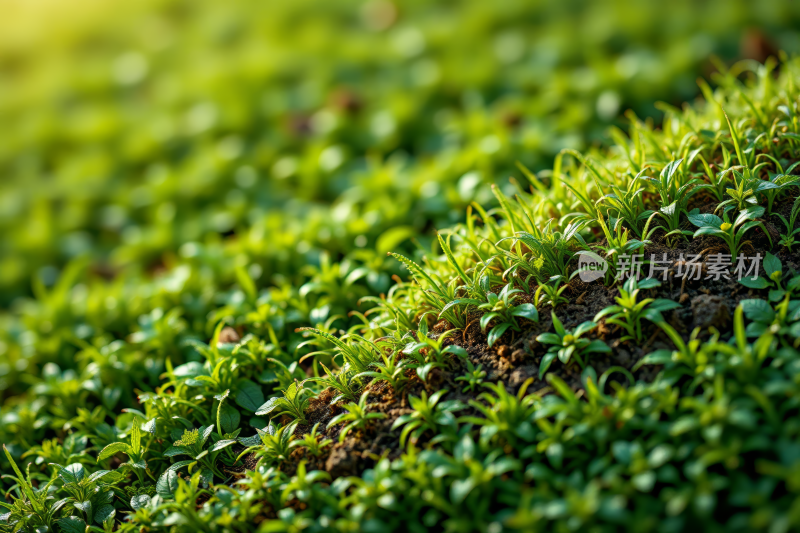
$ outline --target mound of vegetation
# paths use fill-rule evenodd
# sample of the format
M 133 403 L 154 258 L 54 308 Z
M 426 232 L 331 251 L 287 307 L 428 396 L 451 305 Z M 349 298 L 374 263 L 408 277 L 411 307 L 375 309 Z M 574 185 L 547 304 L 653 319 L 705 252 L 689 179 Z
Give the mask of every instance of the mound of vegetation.
M 121 341 L 110 332 L 87 341 L 74 335 L 76 365 L 64 370 L 50 361 L 26 394 L 7 401 L 3 419 L 7 458 L 15 470 L 3 528 L 176 530 L 363 531 L 411 530 L 484 531 L 593 528 L 600 530 L 789 530 L 798 526 L 798 390 L 800 371 L 800 276 L 796 276 L 800 178 L 793 176 L 798 141 L 798 60 L 763 65 L 744 63 L 721 75 L 716 92 L 703 83 L 705 102 L 681 110 L 669 108 L 661 128 L 635 120 L 611 149 L 585 154 L 563 151 L 551 172 L 523 172 L 532 187 L 510 200 L 497 189 L 498 209 L 470 206 L 465 223 L 439 233 L 438 243 L 419 263 L 392 253 L 410 272 L 384 295 L 360 299 L 368 311 L 350 310 L 356 323 L 343 332 L 344 317 L 333 316 L 315 328 L 299 328 L 300 344 L 280 343 L 275 330 L 298 322 L 279 287 L 259 293 L 244 267 L 237 268 L 238 284 L 211 318 L 216 327 L 208 342 L 191 333 L 203 330 L 181 309 L 192 309 L 191 291 L 170 291 L 198 283 L 189 269 L 158 280 L 149 294 L 121 285 L 120 307 L 144 298 L 164 303 L 139 319 L 140 329 Z M 52 289 L 40 288 L 39 306 L 26 317 L 54 330 L 73 326 L 77 307 L 87 320 L 113 295 L 98 292 L 103 285 L 73 287 L 76 265 Z M 334 297 L 367 272 L 353 271 L 338 285 L 340 267 L 326 266 L 298 295 L 317 284 Z M 583 281 L 582 257 L 607 259 L 608 270 L 594 281 Z M 662 266 L 655 276 L 625 276 L 626 262 L 640 254 L 647 258 L 642 270 Z M 739 281 L 736 266 L 759 255 L 762 260 Z
M 614 145 L 582 152 L 544 147 L 543 138 L 577 133 L 587 141 L 606 120 L 590 110 L 606 91 L 635 91 L 638 86 L 613 77 L 582 93 L 553 97 L 531 90 L 582 73 L 560 61 L 549 79 L 533 76 L 530 65 L 512 57 L 514 22 L 528 11 L 476 3 L 443 29 L 437 9 L 422 2 L 393 12 L 389 3 L 369 2 L 354 30 L 332 49 L 277 47 L 270 57 L 253 36 L 266 24 L 274 36 L 308 6 L 270 7 L 274 20 L 226 7 L 196 11 L 188 4 L 157 2 L 159 16 L 126 13 L 158 24 L 192 21 L 203 41 L 220 40 L 212 61 L 193 67 L 190 38 L 175 53 L 129 54 L 111 39 L 100 49 L 120 55 L 113 77 L 80 70 L 72 84 L 48 94 L 19 90 L 19 110 L 50 102 L 37 113 L 1 109 L 28 124 L 0 156 L 6 181 L 2 283 L 13 286 L 36 269 L 32 293 L 0 318 L 0 436 L 6 493 L 0 525 L 2 531 L 442 531 L 629 530 L 788 531 L 800 528 L 800 404 L 800 193 L 798 108 L 800 60 L 743 61 L 714 75 L 715 90 L 701 80 L 702 100 L 680 109 L 664 103 L 661 125 L 628 113 L 627 131 L 611 129 Z M 494 24 L 504 28 L 478 81 L 456 67 L 481 53 L 439 45 L 464 27 L 495 36 Z M 335 32 L 351 12 L 336 3 L 315 15 L 317 32 Z M 174 131 L 165 138 L 125 137 L 154 105 L 172 112 L 150 118 L 155 132 Z M 2 71 L 32 81 L 52 64 L 26 66 L 24 46 Z M 309 86 L 292 62 L 300 56 L 321 68 L 331 56 L 336 66 Z M 178 99 L 165 65 L 199 84 Z M 277 83 L 297 88 L 298 103 L 259 89 Z M 698 68 L 702 58 L 676 54 L 675 74 Z M 66 35 L 64 53 L 81 55 L 88 41 Z M 679 78 L 646 71 L 656 93 Z M 640 27 L 621 46 L 634 48 L 654 36 Z M 509 188 L 488 186 L 497 171 L 515 173 Z M 22 209 L 33 209 L 32 226 L 12 233 Z M 648 89 L 620 100 L 643 107 L 654 94 Z M 597 61 L 615 61 L 638 56 L 610 50 Z M 547 10 L 550 25 L 569 10 L 568 4 Z M 487 104 L 463 92 L 473 84 L 490 99 Z M 50 124 L 54 110 L 68 111 L 73 119 Z M 657 27 L 662 13 L 654 9 L 643 20 Z M 4 288 L 3 302 L 28 292 Z M 368 80 L 391 80 L 363 94 Z M 226 74 L 203 77 L 211 66 Z

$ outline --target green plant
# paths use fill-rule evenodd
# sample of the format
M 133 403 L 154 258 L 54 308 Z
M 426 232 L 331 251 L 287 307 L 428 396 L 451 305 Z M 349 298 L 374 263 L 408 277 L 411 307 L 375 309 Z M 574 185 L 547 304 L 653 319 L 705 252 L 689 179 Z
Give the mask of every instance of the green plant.
M 297 426 L 300 422 L 296 420 L 282 427 L 278 427 L 271 423 L 262 430 L 257 428 L 257 435 L 247 438 L 240 438 L 238 441 L 248 447 L 238 455 L 237 461 L 243 457 L 251 453 L 259 457 L 257 464 L 260 464 L 265 461 L 269 464 L 279 463 L 288 460 L 291 451 L 297 446 L 300 441 L 295 440 L 294 434 Z
M 363 372 L 354 376 L 355 379 L 363 377 L 370 377 L 377 381 L 386 381 L 395 391 L 399 392 L 407 382 L 408 378 L 404 375 L 407 368 L 406 361 L 399 359 L 400 351 L 395 351 L 390 357 L 385 354 L 381 354 L 382 362 L 375 362 L 370 365 L 378 370 L 374 371 Z
M 633 277 L 629 277 L 619 290 L 620 296 L 615 298 L 617 305 L 607 307 L 599 312 L 594 318 L 594 322 L 598 322 L 602 318 L 610 315 L 605 321 L 617 325 L 626 331 L 628 335 L 622 336 L 622 341 L 629 341 L 642 342 L 642 318 L 655 323 L 662 322 L 664 319 L 661 312 L 679 308 L 680 304 L 671 300 L 647 298 L 637 301 L 640 291 L 654 288 L 661 285 L 660 281 L 650 278 L 640 281 Z
M 800 177 L 789 174 L 799 165 L 796 161 L 787 169 L 785 173 L 781 172 L 777 173 L 769 173 L 769 182 L 775 186 L 763 189 L 763 194 L 765 195 L 767 202 L 766 208 L 768 213 L 772 213 L 774 202 L 782 191 L 794 187 L 800 187 Z M 780 164 L 778 166 L 780 170 Z
M 51 529 L 56 522 L 56 515 L 68 501 L 65 499 L 54 502 L 50 496 L 50 488 L 55 482 L 57 478 L 52 478 L 43 486 L 38 489 L 34 488 L 30 472 L 30 462 L 24 477 L 5 445 L 3 445 L 4 452 L 16 476 L 3 475 L 3 477 L 13 480 L 20 494 L 16 496 L 12 496 L 11 503 L 0 502 L 2 506 L 6 508 L 7 512 L 0 516 L 0 521 L 12 531 L 33 531 L 43 529 Z
M 128 461 L 122 464 L 120 468 L 132 470 L 137 476 L 140 483 L 144 483 L 144 474 L 147 470 L 147 464 L 145 457 L 148 448 L 141 445 L 141 432 L 138 422 L 134 420 L 130 433 L 130 444 L 123 442 L 117 442 L 109 444 L 100 451 L 97 457 L 98 463 L 119 453 L 123 453 L 128 456 Z
M 531 228 L 534 233 L 522 232 L 516 233 L 513 239 L 510 252 L 506 251 L 505 255 L 512 260 L 515 266 L 531 273 L 539 280 L 550 279 L 554 276 L 566 276 L 568 272 L 568 265 L 574 254 L 571 249 L 571 244 L 574 239 L 583 244 L 583 240 L 579 233 L 588 222 L 588 220 L 578 220 L 570 222 L 561 232 L 552 230 L 555 221 L 550 219 L 540 231 L 535 226 Z M 528 258 L 526 254 L 520 254 L 518 246 L 520 242 L 532 250 L 532 257 Z M 496 244 L 498 245 L 506 239 L 502 239 Z
M 644 240 L 648 238 L 647 226 L 643 232 L 639 226 L 641 221 L 646 220 L 653 214 L 653 210 L 645 210 L 642 194 L 646 188 L 637 186 L 639 181 L 646 179 L 643 175 L 646 169 L 642 169 L 630 182 L 625 189 L 612 183 L 608 185 L 611 192 L 601 197 L 596 203 L 598 205 L 603 204 L 608 207 L 607 218 L 611 219 L 611 210 L 615 211 L 617 216 L 614 218 L 624 221 L 637 237 Z
M 535 436 L 535 431 L 531 423 L 540 399 L 537 395 L 525 395 L 533 379 L 530 379 L 523 383 L 516 395 L 510 395 L 502 382 L 485 384 L 484 387 L 495 393 L 485 392 L 480 394 L 476 400 L 470 400 L 470 405 L 481 413 L 483 417 L 475 417 L 471 416 L 463 417 L 459 420 L 481 426 L 481 442 L 487 442 L 497 436 L 507 443 L 514 443 L 519 439 L 529 443 Z
M 731 175 L 734 169 L 741 169 L 741 166 L 735 167 L 731 166 L 731 155 L 729 150 L 723 145 L 721 148 L 722 161 L 718 168 L 716 165 L 710 165 L 702 155 L 697 156 L 704 168 L 706 177 L 709 183 L 702 183 L 697 187 L 698 191 L 703 190 L 707 190 L 712 193 L 716 200 L 720 203 L 724 201 L 727 187 Z M 717 168 L 725 169 L 717 173 Z
M 386 413 L 367 412 L 368 407 L 366 403 L 370 391 L 364 391 L 359 399 L 358 403 L 350 402 L 342 406 L 346 412 L 341 413 L 333 418 L 328 424 L 327 428 L 346 422 L 347 424 L 340 430 L 339 437 L 340 442 L 344 441 L 347 433 L 353 429 L 366 429 L 369 420 L 375 419 L 386 418 Z
M 744 175 L 733 168 L 734 182 L 734 187 L 726 189 L 726 194 L 732 198 L 722 202 L 718 205 L 716 210 L 724 209 L 727 206 L 735 207 L 739 212 L 755 206 L 754 205 L 758 203 L 757 194 L 763 191 L 776 188 L 775 184 L 767 180 L 761 180 L 757 178 L 748 176 L 748 171 Z
M 466 383 L 466 385 L 462 390 L 462 392 L 470 392 L 475 390 L 477 386 L 483 383 L 483 379 L 486 377 L 487 373 L 483 368 L 482 364 L 474 366 L 472 362 L 468 360 L 467 363 L 467 374 L 456 378 L 455 381 L 462 381 Z
M 61 490 L 69 495 L 65 500 L 82 513 L 86 523 L 90 525 L 94 522 L 101 524 L 115 516 L 115 510 L 113 506 L 114 494 L 111 484 L 117 482 L 122 478 L 119 474 L 104 470 L 101 470 L 89 475 L 83 466 L 76 462 L 65 467 L 57 464 L 51 464 L 56 470 L 59 478 L 63 483 Z M 70 517 L 74 522 L 74 517 Z M 104 482 L 100 480 L 112 482 Z
M 719 339 L 719 332 L 715 331 L 708 342 L 703 342 L 700 338 L 701 328 L 695 328 L 690 335 L 688 344 L 686 343 L 678 332 L 664 321 L 656 323 L 667 335 L 675 346 L 676 350 L 662 349 L 653 351 L 638 362 L 634 367 L 634 371 L 646 364 L 672 364 L 676 363 L 685 365 L 691 368 L 693 374 L 698 375 L 707 371 L 714 362 L 715 346 Z M 679 375 L 683 373 L 683 369 L 675 370 L 672 374 Z
M 452 365 L 448 359 L 449 354 L 462 358 L 468 357 L 465 349 L 454 344 L 443 346 L 445 341 L 456 332 L 452 330 L 442 333 L 435 339 L 428 336 L 428 331 L 423 319 L 420 324 L 420 328 L 417 335 L 421 341 L 409 343 L 402 351 L 410 360 L 409 366 L 416 369 L 417 374 L 424 383 L 432 369 L 437 368 L 446 369 Z
M 277 415 L 282 414 L 286 414 L 303 423 L 306 423 L 305 412 L 310 402 L 309 391 L 304 388 L 304 382 L 300 382 L 294 381 L 288 388 L 283 391 L 283 397 L 275 397 L 270 399 L 256 410 L 256 415 L 260 416 L 272 414 Z
M 323 449 L 331 444 L 333 440 L 326 438 L 320 440 L 317 431 L 320 423 L 318 422 L 312 427 L 311 431 L 305 434 L 302 439 L 298 439 L 291 442 L 290 445 L 293 448 L 300 447 L 305 448 L 308 452 L 318 458 L 323 453 Z
M 321 337 L 334 344 L 345 363 L 358 372 L 368 371 L 370 365 L 375 361 L 380 350 L 375 344 L 356 334 L 350 334 L 341 338 L 346 339 L 353 338 L 355 342 L 348 343 L 326 332 L 313 328 L 299 328 L 298 331 L 309 331 L 318 336 Z
M 420 397 L 409 396 L 408 400 L 413 412 L 409 414 L 402 415 L 396 419 L 392 426 L 392 430 L 403 427 L 400 437 L 400 443 L 403 447 L 410 435 L 412 443 L 416 443 L 426 431 L 432 431 L 435 435 L 431 442 L 435 443 L 449 438 L 457 426 L 457 422 L 453 412 L 463 409 L 465 405 L 457 400 L 439 402 L 442 396 L 448 393 L 447 389 L 441 389 L 428 397 L 427 392 L 423 390 Z M 435 433 L 447 429 L 450 433 Z
M 582 339 L 581 336 L 597 327 L 597 322 L 584 322 L 572 331 L 566 330 L 553 311 L 551 314 L 555 333 L 542 333 L 535 339 L 540 343 L 552 345 L 541 361 L 539 367 L 539 378 L 542 378 L 556 357 L 563 364 L 567 366 L 574 355 L 581 368 L 585 369 L 584 357 L 590 353 L 608 353 L 612 351 L 606 343 L 600 340 L 594 340 Z
M 323 481 L 330 481 L 330 473 L 318 470 L 309 472 L 306 469 L 306 461 L 301 461 L 297 468 L 297 474 L 290 479 L 284 486 L 281 496 L 282 502 L 285 503 L 293 497 L 300 501 L 312 501 L 316 499 L 322 500 L 335 501 L 328 493 L 321 488 L 318 482 Z
M 800 290 L 800 276 L 794 276 L 787 281 L 784 289 L 784 276 L 781 260 L 768 252 L 764 258 L 763 267 L 769 278 L 759 276 L 749 277 L 744 277 L 738 281 L 744 286 L 755 289 L 761 289 L 770 288 L 768 296 L 770 301 L 775 302 L 781 300 L 787 294 L 791 295 Z
M 797 336 L 792 328 L 792 323 L 800 320 L 800 301 L 789 301 L 788 295 L 783 301 L 775 305 L 774 309 L 767 301 L 759 299 L 745 299 L 740 302 L 740 306 L 744 314 L 751 322 L 747 325 L 745 332 L 748 337 L 761 337 L 768 333 Z
M 743 240 L 746 233 L 756 227 L 760 227 L 771 242 L 771 238 L 761 222 L 753 219 L 760 217 L 764 212 L 764 207 L 750 206 L 739 213 L 732 223 L 725 212 L 722 219 L 712 214 L 700 214 L 694 210 L 688 214 L 689 221 L 699 228 L 694 234 L 694 238 L 703 235 L 711 235 L 721 238 L 727 245 L 732 256 L 737 257 L 741 248 L 748 242 Z
M 474 505 L 480 498 L 481 488 L 492 487 L 486 490 L 503 491 L 503 481 L 508 479 L 510 473 L 520 474 L 523 464 L 516 458 L 503 456 L 503 449 L 495 449 L 481 458 L 479 448 L 469 435 L 465 435 L 455 444 L 453 456 L 449 457 L 431 453 L 423 452 L 421 458 L 435 466 L 434 477 L 441 478 L 447 476 L 453 479 L 448 488 L 451 501 L 456 504 L 460 504 L 473 495 Z
M 669 242 L 674 242 L 674 236 L 682 237 L 693 233 L 681 229 L 681 216 L 685 213 L 688 201 L 693 195 L 701 190 L 700 185 L 702 183 L 700 179 L 695 178 L 683 183 L 679 170 L 685 159 L 681 158 L 673 161 L 664 166 L 658 178 L 646 178 L 657 191 L 661 200 L 661 204 L 657 212 L 666 224 L 665 231 Z M 689 167 L 692 163 L 691 159 L 685 163 L 684 168 Z M 700 153 L 698 149 L 694 154 Z
M 777 214 L 786 229 L 786 233 L 780 235 L 779 245 L 785 246 L 790 252 L 795 243 L 795 235 L 800 233 L 800 227 L 795 228 L 800 211 L 800 197 L 798 197 L 792 205 L 791 211 L 788 219 L 779 214 Z
M 175 477 L 175 471 L 186 465 L 190 473 L 198 467 L 204 478 L 210 482 L 212 475 L 223 479 L 227 477 L 217 468 L 216 458 L 222 450 L 236 443 L 236 439 L 221 439 L 214 442 L 208 449 L 203 449 L 214 432 L 214 425 L 202 427 L 198 429 L 185 429 L 181 437 L 173 442 L 172 446 L 166 449 L 162 454 L 166 457 L 174 457 L 184 455 L 190 456 L 191 460 L 183 460 L 173 464 L 159 479 L 157 485 L 163 487 L 171 485 L 170 477 Z
M 330 387 L 339 392 L 330 402 L 331 405 L 346 399 L 352 401 L 356 401 L 360 387 L 359 382 L 348 365 L 343 366 L 337 373 L 334 373 L 323 364 L 323 368 L 326 374 L 325 377 L 308 378 L 311 380 L 316 381 L 326 387 Z M 305 403 L 303 410 L 307 405 Z
M 558 307 L 561 303 L 567 303 L 569 300 L 561 294 L 567 289 L 568 285 L 564 284 L 562 287 L 563 276 L 555 276 L 547 282 L 540 284 L 535 293 L 533 307 L 537 308 L 543 305 L 549 305 L 554 309 Z
M 491 347 L 505 332 L 509 328 L 517 332 L 521 331 L 519 324 L 516 317 L 525 318 L 534 322 L 538 321 L 538 313 L 534 304 L 528 303 L 514 305 L 510 303 L 512 295 L 516 292 L 521 292 L 517 289 L 513 289 L 511 284 L 507 284 L 498 295 L 491 292 L 487 293 L 487 302 L 478 305 L 478 309 L 487 312 L 480 319 L 480 328 L 484 333 L 493 320 L 495 324 L 489 332 L 487 338 L 488 346 Z
M 569 367 L 551 364 L 543 379 L 528 380 L 544 350 L 532 341 L 543 332 L 515 315 L 488 318 L 487 333 L 506 319 L 520 326 L 509 345 L 491 348 L 474 326 L 492 312 L 507 312 L 533 296 L 576 323 L 597 315 L 617 294 L 615 263 L 630 253 L 659 253 L 682 239 L 692 205 L 734 221 L 739 206 L 787 216 L 798 192 L 791 175 L 800 152 L 800 59 L 736 60 L 743 24 L 748 55 L 768 52 L 759 36 L 795 49 L 792 31 L 800 8 L 788 2 L 746 5 L 740 0 L 673 3 L 593 2 L 587 12 L 541 3 L 464 1 L 457 8 L 424 2 L 118 2 L 81 11 L 80 25 L 60 15 L 70 9 L 56 2 L 0 20 L 0 439 L 28 476 L 5 477 L 0 531 L 791 531 L 798 529 L 797 385 L 800 383 L 800 303 L 789 270 L 793 245 L 766 290 L 787 291 L 776 302 L 753 296 L 734 311 L 732 326 L 724 307 L 748 290 L 725 294 L 726 282 L 699 283 L 679 287 L 693 305 L 668 316 L 642 300 L 679 294 L 676 277 L 618 307 L 619 320 L 573 338 Z M 344 413 L 369 381 L 381 378 L 404 390 L 383 396 L 379 411 L 388 415 L 419 413 L 392 431 L 350 431 L 347 446 L 333 444 L 313 422 Z M 200 452 L 187 463 L 163 455 L 184 431 L 215 424 Z M 596 253 L 610 262 L 604 286 L 572 279 L 575 255 Z M 702 96 L 686 106 L 651 102 L 654 94 L 673 102 L 714 51 L 712 85 L 698 81 Z M 590 334 L 618 347 L 595 364 L 577 349 Z M 254 417 L 267 398 L 286 399 L 288 423 Z M 470 406 L 444 414 L 428 396 L 456 384 L 451 396 Z M 237 465 L 234 444 L 208 455 L 214 444 L 235 439 L 257 454 Z M 739 249 L 764 256 L 771 242 L 761 235 Z M 80 483 L 66 483 L 47 463 L 66 465 L 61 474 L 84 472 Z M 124 456 L 138 427 L 140 457 Z M 479 309 L 507 285 L 508 301 Z M 240 427 L 263 427 L 262 434 L 239 440 Z M 700 241 L 681 244 L 681 253 L 701 251 Z M 132 39 L 127 27 L 146 29 L 147 39 Z M 586 154 L 553 146 L 589 145 Z M 12 472 L 11 458 L 0 456 L 0 470 Z M 303 388 L 291 402 L 280 391 Z M 405 424 L 417 423 L 398 448 Z M 637 359 L 649 369 L 630 373 Z

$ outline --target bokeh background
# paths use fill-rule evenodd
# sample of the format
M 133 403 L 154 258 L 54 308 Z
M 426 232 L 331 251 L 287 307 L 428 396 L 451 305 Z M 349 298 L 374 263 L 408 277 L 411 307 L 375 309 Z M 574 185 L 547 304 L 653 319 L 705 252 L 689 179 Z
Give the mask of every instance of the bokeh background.
M 0 392 L 17 383 L 29 363 L 55 362 L 68 369 L 78 338 L 101 346 L 122 338 L 138 349 L 156 351 L 171 328 L 203 330 L 221 307 L 242 305 L 246 295 L 236 288 L 237 267 L 244 268 L 260 289 L 272 287 L 260 302 L 277 302 L 267 318 L 278 326 L 306 325 L 349 310 L 361 296 L 386 292 L 398 267 L 385 252 L 426 248 L 436 229 L 462 220 L 470 201 L 492 205 L 491 183 L 510 191 L 526 183 L 515 162 L 544 173 L 560 149 L 603 145 L 612 126 L 624 127 L 632 113 L 643 120 L 658 119 L 663 105 L 679 105 L 698 96 L 697 76 L 713 81 L 714 57 L 726 64 L 800 50 L 800 3 L 774 0 L 574 1 L 284 0 L 114 0 L 1 0 L 0 29 Z M 180 306 L 180 319 L 162 311 Z

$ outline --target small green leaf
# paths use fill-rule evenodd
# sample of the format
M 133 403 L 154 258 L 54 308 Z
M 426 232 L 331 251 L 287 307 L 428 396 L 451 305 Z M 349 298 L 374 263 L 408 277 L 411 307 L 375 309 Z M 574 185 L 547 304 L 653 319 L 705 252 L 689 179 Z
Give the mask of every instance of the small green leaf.
M 60 528 L 63 533 L 85 533 L 86 527 L 86 523 L 80 518 L 76 516 L 69 516 L 69 517 L 60 519 L 56 522 Z
M 87 501 L 77 502 L 73 502 L 74 507 L 84 512 L 91 522 L 93 515 L 92 509 L 92 505 L 91 501 Z
M 241 407 L 249 411 L 253 412 L 257 411 L 264 402 L 264 395 L 260 386 L 249 380 L 243 380 L 236 385 L 234 398 L 237 404 Z
M 723 224 L 723 220 L 719 217 L 715 215 L 711 214 L 688 214 L 688 218 L 691 223 L 700 228 L 705 227 L 711 227 L 717 229 Z
M 116 442 L 108 445 L 102 449 L 98 456 L 97 461 L 101 461 L 113 456 L 118 453 L 121 452 L 125 453 L 129 455 L 133 452 L 131 448 L 127 443 L 120 442 Z
M 85 470 L 82 465 L 77 463 L 73 463 L 64 468 L 59 471 L 59 475 L 65 483 L 78 483 L 85 478 Z
M 266 415 L 278 408 L 284 398 L 275 397 L 270 399 L 260 407 L 259 407 L 255 413 L 257 416 L 261 416 Z
M 510 323 L 503 323 L 494 327 L 490 332 L 487 338 L 488 346 L 491 347 L 503 334 L 511 325 Z
M 114 518 L 116 512 L 113 506 L 109 504 L 104 504 L 98 508 L 95 514 L 94 519 L 95 523 L 101 524 L 106 521 Z
M 235 443 L 237 439 L 227 439 L 225 440 L 221 440 L 215 443 L 209 450 L 209 452 L 214 452 L 225 448 Z
M 780 260 L 775 256 L 770 253 L 766 253 L 763 265 L 764 270 L 771 279 L 774 279 L 773 276 L 775 272 L 778 272 L 778 276 L 782 276 L 782 264 Z
M 517 316 L 521 317 L 526 318 L 532 321 L 538 322 L 538 312 L 533 304 L 529 303 L 517 305 L 511 313 L 513 316 Z
M 539 368 L 539 378 L 542 379 L 545 373 L 549 367 L 555 359 L 557 355 L 557 352 L 549 352 L 544 355 L 540 363 Z
M 237 409 L 227 404 L 222 404 L 222 408 L 220 410 L 220 421 L 223 433 L 230 433 L 239 427 L 240 419 L 240 414 Z
M 178 476 L 174 470 L 166 470 L 159 478 L 156 484 L 157 493 L 163 498 L 167 499 L 171 499 L 178 486 Z
M 135 510 L 137 510 L 146 506 L 149 504 L 151 497 L 145 494 L 141 494 L 131 498 L 130 503 L 131 507 Z
M 786 294 L 786 290 L 770 290 L 768 294 L 768 297 L 769 301 L 773 302 L 777 302 L 783 299 Z
M 739 283 L 749 288 L 756 289 L 763 289 L 768 287 L 772 284 L 762 277 L 758 277 L 754 280 L 750 277 L 739 280 Z
M 768 324 L 772 322 L 774 318 L 774 311 L 767 301 L 759 299 L 748 299 L 746 300 L 742 300 L 740 304 L 746 317 L 751 320 Z
M 442 350 L 442 353 L 451 353 L 459 357 L 464 358 L 468 357 L 468 352 L 463 348 L 459 346 L 455 345 L 451 345 Z

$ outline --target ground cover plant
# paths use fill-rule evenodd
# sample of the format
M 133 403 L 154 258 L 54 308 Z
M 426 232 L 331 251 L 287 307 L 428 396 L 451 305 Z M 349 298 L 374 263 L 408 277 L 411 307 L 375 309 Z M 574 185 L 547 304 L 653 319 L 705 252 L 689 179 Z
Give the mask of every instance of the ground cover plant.
M 797 233 L 800 61 L 781 55 L 781 61 L 720 63 L 709 84 L 700 80 L 701 98 L 680 108 L 664 104 L 660 123 L 629 114 L 624 129 L 613 129 L 613 145 L 559 152 L 545 170 L 512 152 L 493 155 L 515 173 L 511 188 L 487 188 L 488 197 L 458 198 L 443 218 L 424 210 L 428 226 L 373 234 L 348 217 L 347 239 L 370 234 L 364 245 L 314 243 L 318 260 L 288 254 L 297 241 L 259 244 L 271 232 L 263 227 L 247 239 L 234 232 L 202 243 L 177 237 L 143 252 L 109 241 L 140 272 L 103 270 L 92 255 L 67 262 L 57 276 L 35 272 L 32 294 L 3 316 L 0 434 L 4 447 L 0 529 L 11 531 L 513 531 L 590 529 L 600 531 L 791 531 L 800 527 L 798 388 L 800 381 L 800 262 L 792 236 Z M 187 221 L 203 218 L 219 204 L 189 194 Z M 608 261 L 606 271 L 587 279 L 583 261 L 594 256 Z M 148 187 L 173 183 L 153 176 Z M 15 254 L 30 269 L 39 263 Z M 450 210 L 464 221 L 452 225 Z M 143 257 L 161 257 L 155 267 Z

